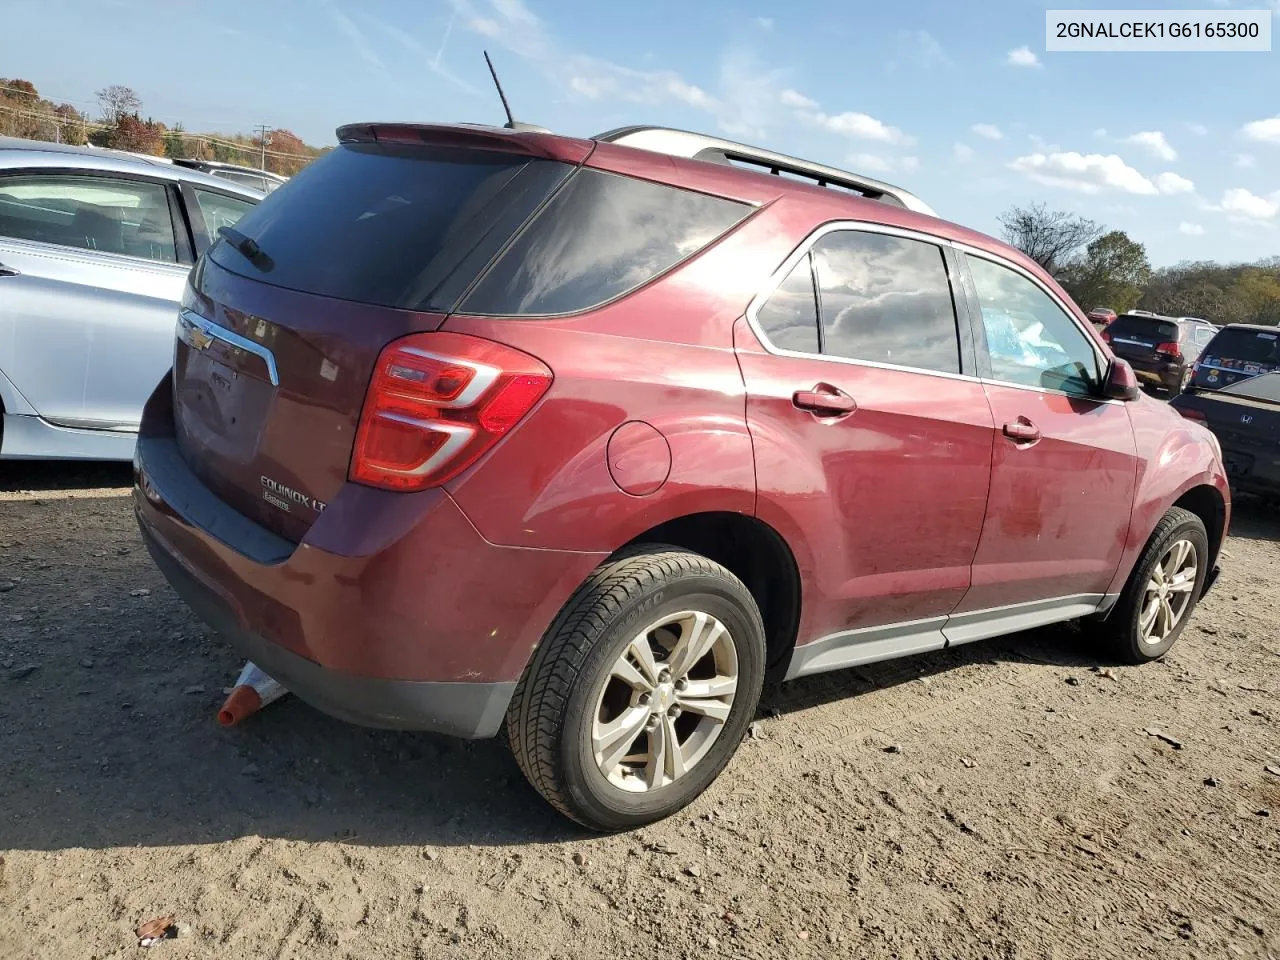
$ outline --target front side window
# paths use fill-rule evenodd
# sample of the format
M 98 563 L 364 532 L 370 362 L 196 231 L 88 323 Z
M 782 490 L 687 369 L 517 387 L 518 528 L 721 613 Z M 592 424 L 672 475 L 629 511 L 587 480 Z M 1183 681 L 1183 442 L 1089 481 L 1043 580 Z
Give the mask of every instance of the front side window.
M 822 325 L 823 354 L 947 373 L 960 372 L 959 344 L 956 317 L 943 251 L 936 244 L 885 234 L 849 230 L 829 233 L 814 243 L 813 254 Z
M 771 344 L 779 349 L 814 354 L 820 352 L 818 315 L 810 254 L 805 254 L 760 309 L 756 318 L 760 329 Z
M 196 188 L 194 192 L 210 238 L 216 238 L 218 229 L 225 226 L 232 226 L 255 205 L 251 202 Z
M 1046 292 L 1018 272 L 982 258 L 966 255 L 980 303 L 993 380 L 1086 396 L 1092 394 L 1101 377 L 1097 353 L 1086 336 Z
M 165 186 L 159 184 L 111 178 L 68 175 L 9 176 L 0 180 L 0 236 L 171 263 L 177 260 L 176 245 Z

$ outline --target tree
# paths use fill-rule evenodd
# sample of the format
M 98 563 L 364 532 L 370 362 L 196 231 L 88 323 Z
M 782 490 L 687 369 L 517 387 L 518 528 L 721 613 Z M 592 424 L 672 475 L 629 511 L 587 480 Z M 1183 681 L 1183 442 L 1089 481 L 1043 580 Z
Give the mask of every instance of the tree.
M 1081 307 L 1087 310 L 1095 306 L 1109 306 L 1120 312 L 1131 310 L 1136 306 L 1151 278 L 1152 271 L 1143 245 L 1131 239 L 1122 230 L 1109 232 L 1090 243 L 1084 256 L 1069 262 L 1060 273 L 1063 285 Z
M 142 104 L 137 94 L 130 88 L 126 86 L 115 84 L 96 91 L 96 96 L 103 109 L 103 121 L 109 124 L 116 124 L 122 116 L 129 114 L 136 114 L 140 111 Z
M 164 124 L 149 120 L 143 121 L 137 114 L 122 114 L 113 127 L 95 133 L 91 139 L 96 145 L 117 150 L 160 156 L 164 155 L 165 139 L 165 129 Z
M 1052 275 L 1056 275 L 1066 264 L 1074 253 L 1100 236 L 1104 229 L 1095 222 L 1064 211 L 1051 211 L 1043 204 L 1035 204 L 1028 207 L 1012 207 L 998 216 L 1004 240 L 1022 251 Z

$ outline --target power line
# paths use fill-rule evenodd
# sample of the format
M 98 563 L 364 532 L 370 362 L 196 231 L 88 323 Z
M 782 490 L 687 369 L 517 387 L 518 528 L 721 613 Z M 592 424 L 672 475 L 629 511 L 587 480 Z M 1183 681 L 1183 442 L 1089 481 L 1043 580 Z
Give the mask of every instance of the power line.
M 265 157 L 304 160 L 308 161 L 315 159 L 315 155 L 266 150 L 263 143 L 261 150 L 251 144 L 238 143 L 204 134 L 192 133 L 171 128 L 165 132 L 176 134 L 184 139 L 223 146 L 235 150 L 247 153 L 260 152 L 265 166 Z M 87 120 L 83 116 L 74 119 L 56 114 L 44 113 L 0 105 L 0 111 L 31 119 L 39 120 L 53 124 L 58 128 L 63 124 L 78 124 L 84 130 L 100 131 L 113 129 L 112 125 Z

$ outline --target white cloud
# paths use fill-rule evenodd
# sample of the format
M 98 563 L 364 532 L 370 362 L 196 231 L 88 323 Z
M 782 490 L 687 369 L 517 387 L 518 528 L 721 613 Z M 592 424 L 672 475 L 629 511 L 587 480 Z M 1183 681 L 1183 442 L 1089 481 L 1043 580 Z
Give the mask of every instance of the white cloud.
M 1186 123 L 1186 128 L 1193 134 L 1197 136 L 1206 136 L 1209 132 L 1209 128 L 1203 124 L 1192 122 Z
M 772 30 L 774 26 L 774 22 L 773 18 L 760 16 L 755 18 L 755 23 L 762 29 L 767 31 Z
M 960 162 L 968 162 L 973 160 L 975 156 L 975 152 L 972 147 L 962 143 L 956 143 L 953 147 L 953 153 L 954 159 Z
M 847 160 L 852 170 L 870 174 L 887 174 L 895 171 L 904 172 L 913 172 L 919 169 L 920 164 L 918 158 L 913 156 L 896 157 L 887 157 L 880 154 L 863 152 L 849 155 Z
M 358 56 L 376 69 L 385 72 L 385 65 L 368 41 L 362 30 L 347 16 L 341 10 L 325 4 L 330 20 L 338 30 L 346 36 Z
M 1245 124 L 1241 131 L 1246 138 L 1254 141 L 1280 144 L 1280 115 L 1266 119 L 1252 122 Z
M 1152 178 L 1159 193 L 1167 195 L 1174 195 L 1195 192 L 1194 182 L 1173 172 L 1163 172 Z
M 927 69 L 937 66 L 948 66 L 952 62 L 939 41 L 930 32 L 923 30 L 905 31 L 899 35 L 899 48 L 903 55 L 918 66 Z
M 1097 194 L 1105 190 L 1115 190 L 1140 195 L 1153 195 L 1160 193 L 1155 184 L 1115 155 L 1083 154 L 1076 152 L 1047 154 L 1037 153 L 1017 158 L 1009 164 L 1010 168 L 1041 184 L 1079 191 L 1088 194 Z
M 1198 224 L 1184 221 L 1179 226 L 1179 232 L 1185 235 L 1192 236 L 1199 236 L 1205 233 L 1204 227 Z
M 1225 191 L 1221 204 L 1221 209 L 1235 218 L 1262 221 L 1269 221 L 1280 217 L 1280 194 L 1273 194 L 1270 198 L 1260 197 L 1243 188 L 1236 188 Z
M 854 138 L 892 144 L 903 144 L 912 142 L 902 131 L 866 114 L 852 111 L 834 115 L 815 111 L 801 114 L 803 118 L 822 127 L 831 132 Z
M 1177 153 L 1167 140 L 1162 131 L 1145 131 L 1133 135 L 1127 138 L 1127 142 L 1141 146 L 1159 158 L 1167 162 L 1171 162 L 1177 159 Z
M 986 139 L 997 141 L 1002 140 L 1004 136 L 1000 129 L 993 124 L 981 123 L 973 125 L 970 129 L 975 134 Z
M 1237 168 L 1244 169 L 1252 168 L 1256 166 L 1256 158 L 1250 154 L 1237 154 L 1234 159 L 1233 165 Z
M 871 153 L 856 153 L 848 156 L 847 160 L 855 171 L 863 171 L 869 173 L 886 173 L 893 169 L 890 159 L 880 155 Z
M 780 103 L 786 106 L 801 110 L 815 110 L 818 106 L 817 102 L 792 89 L 785 89 L 780 92 L 779 99 Z
M 1007 64 L 1012 66 L 1023 67 L 1037 67 L 1041 66 L 1041 62 L 1035 53 L 1027 46 L 1023 46 L 1010 51 L 1007 56 Z
M 1096 138 L 1106 138 L 1108 134 L 1107 128 L 1103 128 L 1099 127 L 1093 131 L 1093 136 Z

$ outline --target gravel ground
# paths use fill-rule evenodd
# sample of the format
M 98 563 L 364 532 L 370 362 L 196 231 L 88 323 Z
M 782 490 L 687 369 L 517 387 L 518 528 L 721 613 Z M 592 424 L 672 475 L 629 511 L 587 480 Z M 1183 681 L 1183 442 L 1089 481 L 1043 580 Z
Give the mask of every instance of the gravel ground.
M 1068 626 L 795 683 L 768 697 L 752 735 L 718 783 L 681 816 L 642 831 L 608 838 L 589 837 L 555 816 L 523 782 L 503 745 L 363 730 L 329 719 L 290 697 L 230 732 L 216 727 L 213 713 L 241 664 L 170 592 L 140 546 L 127 497 L 127 468 L 4 464 L 0 479 L 0 958 L 104 958 L 136 955 L 138 924 L 172 914 L 178 936 L 151 948 L 168 958 L 648 957 L 1083 958 L 1280 956 L 1280 517 L 1263 507 L 1239 503 L 1220 583 L 1165 661 L 1137 669 L 1100 662 L 1085 631 Z

